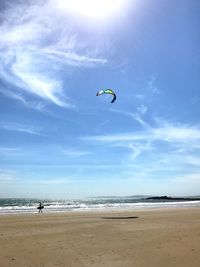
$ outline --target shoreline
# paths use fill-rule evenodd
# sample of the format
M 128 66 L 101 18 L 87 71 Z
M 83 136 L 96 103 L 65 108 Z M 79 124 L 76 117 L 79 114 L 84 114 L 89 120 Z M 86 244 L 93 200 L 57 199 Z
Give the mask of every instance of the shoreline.
M 162 209 L 147 209 L 127 211 L 85 211 L 57 213 L 12 215 L 0 216 L 0 257 L 1 267 L 8 267 L 12 266 L 21 267 L 51 267 L 55 266 L 68 267 L 99 267 L 103 266 L 110 267 L 161 267 L 166 267 L 170 266 L 177 267 L 199 267 L 200 261 L 200 209 L 191 207 L 190 208 Z
M 182 202 L 162 202 L 150 203 L 146 202 L 130 203 L 121 204 L 106 206 L 89 207 L 85 208 L 86 207 L 80 208 L 81 207 L 75 208 L 70 208 L 66 207 L 62 208 L 56 208 L 47 206 L 46 207 L 44 203 L 44 209 L 42 213 L 44 214 L 48 214 L 52 213 L 55 214 L 64 213 L 68 213 L 73 212 L 71 213 L 82 212 L 104 212 L 108 211 L 109 212 L 127 211 L 135 212 L 133 211 L 148 210 L 155 210 L 176 209 L 181 209 L 200 208 L 200 201 L 184 201 Z M 0 217 L 3 216 L 17 215 L 36 214 L 38 213 L 37 207 L 32 206 L 28 209 L 23 208 L 13 209 L 7 208 L 6 210 L 6 207 L 0 209 Z
M 157 207 L 153 207 L 123 208 L 113 208 L 91 209 L 82 209 L 63 211 L 47 211 L 46 213 L 44 209 L 42 213 L 40 213 L 37 211 L 33 212 L 15 213 L 0 213 L 0 219 L 1 217 L 20 216 L 41 216 L 56 215 L 60 216 L 65 215 L 72 215 L 77 214 L 81 215 L 88 214 L 88 215 L 93 214 L 104 214 L 115 213 L 136 213 L 140 212 L 144 213 L 149 212 L 161 212 L 178 211 L 199 210 L 200 212 L 200 206 L 196 205 L 193 206 L 177 206 Z

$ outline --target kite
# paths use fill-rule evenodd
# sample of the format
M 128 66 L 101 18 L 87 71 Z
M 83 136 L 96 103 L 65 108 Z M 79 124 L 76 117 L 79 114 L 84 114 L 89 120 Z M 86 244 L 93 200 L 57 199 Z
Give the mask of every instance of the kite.
M 112 89 L 104 89 L 106 90 L 101 90 L 98 92 L 97 92 L 96 96 L 98 96 L 104 94 L 109 94 L 113 95 L 113 99 L 112 99 L 111 103 L 115 103 L 114 102 L 116 99 L 116 95 L 113 91 Z

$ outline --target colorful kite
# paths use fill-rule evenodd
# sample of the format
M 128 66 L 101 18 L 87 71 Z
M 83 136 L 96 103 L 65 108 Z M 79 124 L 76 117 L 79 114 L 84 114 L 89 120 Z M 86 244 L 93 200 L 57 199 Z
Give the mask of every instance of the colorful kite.
M 104 89 L 106 90 L 101 90 L 98 92 L 97 92 L 96 96 L 98 96 L 104 94 L 109 94 L 113 95 L 113 99 L 112 99 L 111 103 L 115 103 L 114 102 L 116 99 L 116 94 L 112 91 L 114 90 L 108 89 Z

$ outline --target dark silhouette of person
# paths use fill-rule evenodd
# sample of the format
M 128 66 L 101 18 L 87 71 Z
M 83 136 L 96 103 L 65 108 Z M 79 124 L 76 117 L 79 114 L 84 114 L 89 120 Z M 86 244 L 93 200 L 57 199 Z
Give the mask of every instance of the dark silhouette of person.
M 42 210 L 44 207 L 40 201 L 39 207 L 38 205 L 37 209 L 39 210 L 39 213 L 42 213 Z

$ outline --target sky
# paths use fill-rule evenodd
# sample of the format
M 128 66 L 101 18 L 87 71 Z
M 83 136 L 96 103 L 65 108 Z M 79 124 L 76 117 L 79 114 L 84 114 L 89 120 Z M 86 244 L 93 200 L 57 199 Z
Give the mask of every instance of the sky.
M 0 197 L 76 198 L 111 195 L 119 196 L 134 195 L 162 195 L 181 196 L 200 195 L 200 30 L 200 0 L 106 0 L 45 0 L 7 0 L 0 2 Z M 117 100 L 111 105 L 111 95 L 96 96 L 97 91 L 111 87 L 117 95 Z

